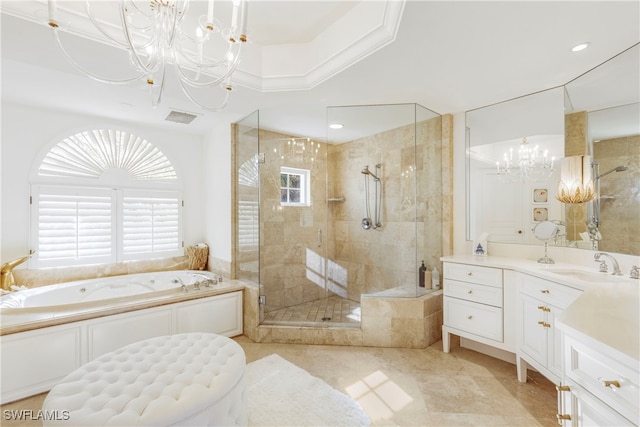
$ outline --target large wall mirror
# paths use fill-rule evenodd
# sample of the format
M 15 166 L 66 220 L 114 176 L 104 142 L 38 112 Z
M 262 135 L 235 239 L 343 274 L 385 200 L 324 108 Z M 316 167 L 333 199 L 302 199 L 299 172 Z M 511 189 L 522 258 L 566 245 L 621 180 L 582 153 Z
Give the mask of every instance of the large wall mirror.
M 604 251 L 640 255 L 640 114 L 640 45 L 635 45 L 565 85 L 467 112 L 467 239 L 472 240 L 487 232 L 487 241 L 511 243 L 543 244 L 533 236 L 533 228 L 542 221 L 553 221 L 564 228 L 553 244 L 587 249 L 596 247 Z M 568 205 L 558 202 L 555 197 L 559 179 L 559 158 L 581 154 L 592 155 L 594 182 L 598 195 L 594 201 L 579 205 Z M 588 233 L 587 220 L 597 226 L 597 233 Z

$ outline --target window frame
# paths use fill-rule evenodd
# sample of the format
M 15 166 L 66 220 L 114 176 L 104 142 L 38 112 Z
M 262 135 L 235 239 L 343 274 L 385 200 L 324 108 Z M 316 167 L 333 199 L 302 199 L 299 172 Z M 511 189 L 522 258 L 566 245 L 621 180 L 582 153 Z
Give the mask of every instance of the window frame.
M 31 184 L 31 195 L 30 217 L 31 226 L 30 247 L 36 249 L 31 259 L 31 268 L 64 267 L 113 263 L 184 255 L 183 225 L 183 199 L 181 190 L 153 189 L 145 189 L 125 187 L 83 186 L 62 185 L 53 184 Z M 75 194 L 86 196 L 110 194 L 111 202 L 111 252 L 110 256 L 95 257 L 40 259 L 40 223 L 39 204 L 43 189 L 51 194 L 57 191 L 60 195 Z M 175 199 L 177 203 L 177 216 L 176 234 L 177 246 L 169 250 L 142 252 L 125 253 L 124 236 L 124 201 L 128 194 L 132 194 L 139 198 L 158 199 Z
M 281 198 L 280 202 L 281 206 L 286 207 L 306 207 L 311 206 L 310 176 L 310 170 L 306 169 L 293 168 L 284 166 L 280 166 L 280 177 L 284 174 L 289 176 L 294 175 L 300 177 L 300 202 L 283 202 Z M 298 190 L 298 188 L 293 188 L 288 186 L 284 187 L 280 184 L 281 195 L 283 190 L 287 191 L 288 198 L 289 200 L 290 190 Z M 289 183 L 289 179 L 287 179 L 287 184 Z

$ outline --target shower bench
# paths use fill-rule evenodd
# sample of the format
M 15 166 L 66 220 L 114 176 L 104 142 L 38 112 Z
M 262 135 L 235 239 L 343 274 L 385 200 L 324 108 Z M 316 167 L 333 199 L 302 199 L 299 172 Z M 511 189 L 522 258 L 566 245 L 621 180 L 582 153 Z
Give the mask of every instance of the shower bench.
M 76 426 L 115 425 L 146 426 L 169 425 L 192 426 L 226 426 L 247 425 L 248 415 L 246 406 L 245 355 L 241 346 L 231 339 L 216 334 L 202 333 L 187 333 L 152 338 L 129 345 L 102 356 L 82 366 L 70 374 L 51 390 L 41 408 L 46 415 L 43 426 L 72 425 Z

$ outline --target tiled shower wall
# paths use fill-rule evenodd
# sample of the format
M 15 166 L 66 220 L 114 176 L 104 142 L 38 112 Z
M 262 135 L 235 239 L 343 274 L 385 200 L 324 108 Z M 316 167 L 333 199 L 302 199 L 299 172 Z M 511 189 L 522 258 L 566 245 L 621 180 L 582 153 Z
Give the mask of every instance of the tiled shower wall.
M 442 254 L 442 214 L 441 117 L 399 128 L 339 145 L 328 145 L 329 181 L 329 198 L 344 197 L 344 202 L 329 203 L 329 257 L 331 261 L 329 269 L 330 290 L 352 299 L 360 300 L 360 295 L 372 293 L 404 285 L 416 286 L 417 269 L 421 259 L 433 269 Z M 372 172 L 377 173 L 375 164 L 380 164 L 379 174 L 382 185 L 381 228 L 364 230 L 360 225 L 365 214 L 364 175 L 360 172 L 367 164 Z M 369 176 L 371 217 L 374 215 L 374 180 Z
M 338 145 L 314 142 L 305 144 L 305 149 L 291 147 L 290 136 L 264 130 L 259 131 L 259 151 L 265 154 L 265 162 L 260 165 L 260 197 L 245 196 L 260 203 L 260 280 L 266 300 L 266 312 L 315 300 L 324 296 L 324 259 L 329 258 L 328 276 L 330 292 L 359 301 L 361 293 L 371 293 L 404 285 L 415 286 L 419 261 L 423 259 L 433 269 L 442 254 L 442 170 L 441 117 L 429 120 Z M 283 166 L 310 170 L 312 204 L 307 207 L 283 207 L 280 203 L 280 170 Z M 382 180 L 382 228 L 365 230 L 360 226 L 364 213 L 364 176 L 359 172 L 367 164 L 373 172 L 377 163 L 382 165 L 380 173 Z M 373 216 L 374 181 L 370 177 L 371 211 Z M 318 246 L 319 241 L 318 230 L 322 231 L 322 245 Z M 243 194 L 237 194 L 241 201 Z
M 640 238 L 637 230 L 640 225 L 640 201 L 638 197 L 640 193 L 640 135 L 631 136 L 598 141 L 593 144 L 593 159 L 599 163 L 600 175 L 619 166 L 628 166 L 628 170 L 623 172 L 614 172 L 605 176 L 600 179 L 601 207 L 600 225 L 599 229 L 602 235 L 602 239 L 599 243 L 599 250 L 610 252 L 633 254 L 640 253 Z
M 326 143 L 298 140 L 291 143 L 291 136 L 260 130 L 260 152 L 265 154 L 265 161 L 260 166 L 260 282 L 263 286 L 263 293 L 266 297 L 266 311 L 268 311 L 316 300 L 324 295 L 324 262 L 326 245 L 318 246 L 319 239 L 318 230 L 325 234 L 326 214 Z M 292 206 L 280 206 L 280 171 L 281 166 L 309 170 L 311 177 L 311 205 L 302 207 Z

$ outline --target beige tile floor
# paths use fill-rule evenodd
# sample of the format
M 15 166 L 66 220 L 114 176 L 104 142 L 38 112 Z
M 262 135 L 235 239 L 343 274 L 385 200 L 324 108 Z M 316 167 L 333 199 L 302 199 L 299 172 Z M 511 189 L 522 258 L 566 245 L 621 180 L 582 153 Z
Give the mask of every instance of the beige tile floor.
M 254 343 L 243 336 L 235 339 L 244 348 L 248 362 L 276 353 L 346 394 L 356 389 L 360 390 L 357 399 L 375 426 L 555 426 L 556 396 L 553 384 L 535 372 L 531 372 L 527 384 L 517 382 L 514 365 L 473 351 L 454 346 L 449 354 L 441 353 L 441 341 L 425 349 L 405 349 Z M 5 410 L 20 409 L 39 410 L 46 393 L 34 397 L 2 406 L 2 426 L 41 426 L 40 422 L 17 422 L 4 419 Z M 362 386 L 369 383 L 369 388 L 362 391 Z
M 303 326 L 318 323 L 328 326 L 351 327 L 360 327 L 360 303 L 334 295 L 326 299 L 322 299 L 265 313 L 265 318 L 262 324 L 296 325 Z M 328 318 L 330 320 L 322 320 Z

